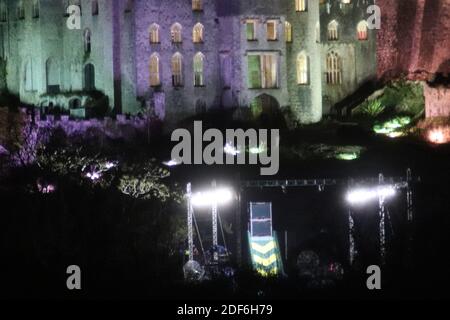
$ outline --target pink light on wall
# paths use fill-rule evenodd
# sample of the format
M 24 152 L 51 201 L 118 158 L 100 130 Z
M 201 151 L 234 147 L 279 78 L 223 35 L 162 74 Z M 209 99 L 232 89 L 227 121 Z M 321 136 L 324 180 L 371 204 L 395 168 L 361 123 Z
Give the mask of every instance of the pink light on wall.
M 436 128 L 428 130 L 428 141 L 435 144 L 445 144 L 450 142 L 450 127 L 439 127 L 441 128 Z

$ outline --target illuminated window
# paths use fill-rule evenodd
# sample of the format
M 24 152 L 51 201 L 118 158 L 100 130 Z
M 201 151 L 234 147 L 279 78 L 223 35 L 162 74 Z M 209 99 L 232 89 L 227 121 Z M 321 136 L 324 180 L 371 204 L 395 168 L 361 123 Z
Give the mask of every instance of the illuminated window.
M 25 19 L 25 14 L 23 1 L 21 0 L 17 3 L 16 11 L 17 9 L 16 15 L 17 13 L 17 19 L 21 20 L 24 19 Z
M 342 83 L 342 63 L 341 59 L 337 53 L 332 51 L 327 55 L 326 67 L 327 65 L 327 70 L 326 74 L 327 80 L 327 84 L 333 85 Z
M 338 30 L 338 23 L 334 20 L 330 22 L 328 26 L 328 40 L 333 41 L 334 41 L 339 39 Z
M 351 0 L 341 0 L 341 3 L 346 4 L 350 4 L 351 2 Z
M 172 72 L 172 85 L 175 87 L 179 87 L 183 85 L 183 74 L 182 70 L 183 66 L 183 59 L 181 54 L 179 53 L 175 53 L 172 58 L 171 62 Z
M 152 24 L 149 29 L 149 41 L 151 44 L 155 44 L 160 43 L 159 29 L 160 29 L 159 25 L 156 24 Z
M 368 25 L 366 21 L 364 20 L 357 25 L 357 34 L 358 40 L 362 40 L 361 41 L 369 39 L 368 38 Z
M 93 0 L 91 6 L 92 4 L 91 8 L 92 14 L 93 16 L 97 16 L 99 13 L 99 5 L 97 0 Z
M 278 40 L 277 39 L 277 21 L 275 20 L 268 20 L 266 24 L 267 40 L 272 41 Z
M 298 54 L 296 63 L 297 79 L 297 83 L 303 85 L 308 84 L 309 80 L 308 73 L 308 59 L 307 55 L 303 52 Z
M 254 20 L 247 20 L 246 23 L 246 37 L 248 41 L 252 41 L 256 40 L 256 26 L 257 22 Z
M 286 20 L 285 25 L 285 41 L 289 43 L 292 42 L 292 25 L 288 22 Z
M 262 54 L 248 54 L 248 84 L 249 88 L 253 89 L 264 88 L 278 88 L 278 55 L 274 53 L 264 53 Z
M 172 43 L 181 43 L 182 41 L 182 28 L 180 24 L 179 23 L 175 23 L 171 28 L 171 39 Z
M 192 10 L 195 11 L 202 11 L 203 9 L 203 7 L 202 0 L 192 0 Z
M 302 12 L 307 11 L 307 0 L 295 0 L 295 10 L 298 12 Z
M 87 28 L 84 32 L 84 49 L 85 53 L 90 53 L 91 51 L 91 31 L 88 29 Z
M 39 18 L 40 14 L 40 5 L 39 0 L 35 0 L 33 1 L 32 12 L 32 17 L 35 18 Z
M 193 31 L 193 42 L 196 43 L 201 43 L 203 42 L 203 38 L 204 28 L 202 24 L 198 23 L 194 26 Z
M 161 85 L 160 76 L 160 60 L 159 55 L 155 53 L 151 55 L 150 60 L 149 66 L 150 74 L 150 86 L 154 87 L 159 86 Z
M 194 65 L 194 86 L 199 87 L 204 86 L 204 55 L 200 52 L 194 56 L 193 67 Z

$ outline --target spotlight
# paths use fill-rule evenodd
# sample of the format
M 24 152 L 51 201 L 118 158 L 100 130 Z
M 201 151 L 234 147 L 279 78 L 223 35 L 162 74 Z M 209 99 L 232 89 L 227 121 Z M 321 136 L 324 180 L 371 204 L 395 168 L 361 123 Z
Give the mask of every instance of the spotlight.
M 346 199 L 350 204 L 355 205 L 360 205 L 374 200 L 380 198 L 384 198 L 384 199 L 392 197 L 396 194 L 396 189 L 392 186 L 381 186 L 372 189 L 364 188 L 356 189 L 351 191 L 347 193 Z
M 219 188 L 212 191 L 206 191 L 198 192 L 192 195 L 191 202 L 192 200 L 192 205 L 200 207 L 205 206 L 210 206 L 214 204 L 225 204 L 231 201 L 233 196 L 231 189 L 225 188 Z

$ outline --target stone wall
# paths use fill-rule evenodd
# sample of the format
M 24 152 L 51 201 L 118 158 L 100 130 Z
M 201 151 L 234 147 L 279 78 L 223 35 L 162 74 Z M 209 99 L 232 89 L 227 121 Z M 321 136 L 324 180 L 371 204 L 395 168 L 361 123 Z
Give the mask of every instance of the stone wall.
M 378 33 L 378 74 L 379 78 L 387 80 L 406 74 L 413 80 L 425 73 L 431 74 L 438 73 L 450 73 L 450 1 L 446 0 L 378 0 L 376 4 L 381 7 L 382 20 L 381 29 Z
M 428 85 L 424 85 L 425 104 L 426 116 L 427 118 L 436 117 L 450 117 L 450 87 L 446 87 L 442 86 L 432 87 Z

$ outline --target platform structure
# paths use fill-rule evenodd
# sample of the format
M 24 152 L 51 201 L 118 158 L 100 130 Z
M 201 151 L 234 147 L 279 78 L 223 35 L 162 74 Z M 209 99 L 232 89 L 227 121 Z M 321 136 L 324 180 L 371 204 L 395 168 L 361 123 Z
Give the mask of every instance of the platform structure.
M 249 204 L 250 220 L 248 234 L 249 248 L 253 269 L 263 276 L 276 276 L 284 273 L 282 260 L 276 234 L 272 227 L 272 203 L 264 203 L 250 202 Z

